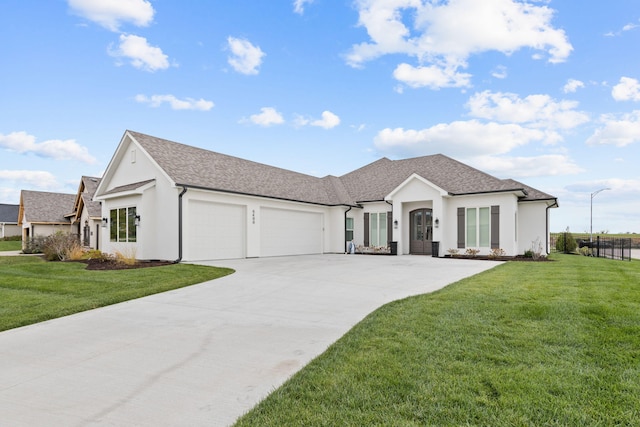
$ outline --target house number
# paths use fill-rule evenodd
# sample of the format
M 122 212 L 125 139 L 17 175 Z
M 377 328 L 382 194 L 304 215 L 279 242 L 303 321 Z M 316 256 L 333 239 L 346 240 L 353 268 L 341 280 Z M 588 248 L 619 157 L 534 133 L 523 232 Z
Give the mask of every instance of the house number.
M 255 210 L 252 210 L 252 223 L 255 224 Z

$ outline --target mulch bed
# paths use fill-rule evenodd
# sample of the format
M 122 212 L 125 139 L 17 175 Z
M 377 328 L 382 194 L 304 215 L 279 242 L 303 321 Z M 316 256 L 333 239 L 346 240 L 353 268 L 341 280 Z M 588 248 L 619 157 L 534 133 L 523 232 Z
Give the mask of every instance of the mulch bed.
M 154 267 L 169 265 L 174 264 L 174 261 L 158 260 L 142 261 L 138 260 L 133 264 L 127 264 L 113 260 L 95 259 L 86 260 L 76 261 L 87 264 L 86 270 L 121 270 Z
M 536 259 L 530 257 L 526 257 L 522 255 L 511 257 L 504 256 L 504 257 L 475 256 L 474 256 L 459 255 L 455 256 L 446 256 L 443 258 L 458 259 L 483 260 L 496 261 L 511 261 L 534 262 L 550 262 L 554 261 L 547 257 L 543 257 Z

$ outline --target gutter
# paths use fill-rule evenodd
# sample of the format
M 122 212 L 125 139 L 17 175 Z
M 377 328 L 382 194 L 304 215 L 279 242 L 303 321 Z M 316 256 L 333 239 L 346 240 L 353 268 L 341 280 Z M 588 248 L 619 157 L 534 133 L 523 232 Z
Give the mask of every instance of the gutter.
M 347 232 L 346 223 L 347 217 L 347 213 L 352 210 L 352 207 L 350 205 L 349 207 L 344 213 L 344 233 L 345 249 L 348 252 L 346 244 L 347 240 L 346 239 Z
M 188 189 L 185 185 L 182 190 L 179 194 L 178 201 L 178 258 L 173 262 L 180 263 L 183 257 L 183 205 L 182 200 L 184 195 Z

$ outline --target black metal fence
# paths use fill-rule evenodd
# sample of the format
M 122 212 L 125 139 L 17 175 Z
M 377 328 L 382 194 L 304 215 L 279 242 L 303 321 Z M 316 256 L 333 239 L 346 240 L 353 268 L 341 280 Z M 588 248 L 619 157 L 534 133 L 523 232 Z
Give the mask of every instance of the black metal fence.
M 592 241 L 589 237 L 584 238 L 582 237 L 575 238 L 571 233 L 552 233 L 550 237 L 551 252 L 572 253 L 578 253 L 586 256 L 590 256 L 621 260 L 631 260 L 633 242 L 631 238 L 619 238 L 595 236 Z

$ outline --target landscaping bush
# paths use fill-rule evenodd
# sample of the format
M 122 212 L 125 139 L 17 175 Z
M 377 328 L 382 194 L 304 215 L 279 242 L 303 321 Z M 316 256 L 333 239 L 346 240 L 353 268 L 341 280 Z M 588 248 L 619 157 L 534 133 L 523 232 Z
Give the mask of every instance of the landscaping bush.
M 17 235 L 15 236 L 6 236 L 1 239 L 0 240 L 5 241 L 19 241 L 23 238 L 22 237 L 21 235 Z
M 27 241 L 24 246 L 23 253 L 28 254 L 36 254 L 43 253 L 43 250 L 45 238 L 44 236 L 35 236 Z
M 65 233 L 61 231 L 56 232 L 56 233 L 45 238 L 42 250 L 46 259 L 50 261 L 58 261 L 56 260 L 64 261 L 68 259 L 73 255 L 81 251 L 80 243 L 77 235 L 70 233 Z
M 575 253 L 577 248 L 577 243 L 575 239 L 572 234 L 567 232 L 562 234 L 558 235 L 556 242 L 556 250 L 560 252 L 569 253 Z

